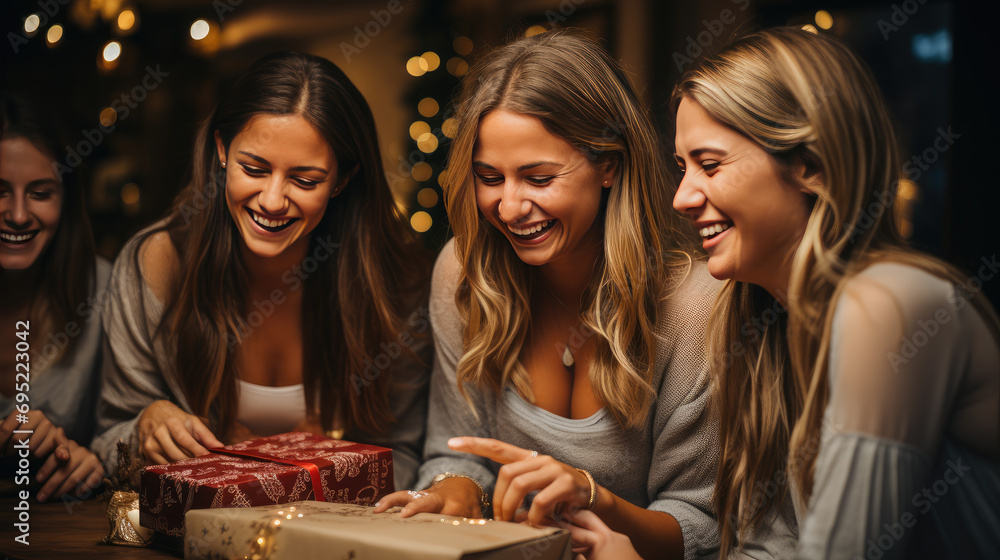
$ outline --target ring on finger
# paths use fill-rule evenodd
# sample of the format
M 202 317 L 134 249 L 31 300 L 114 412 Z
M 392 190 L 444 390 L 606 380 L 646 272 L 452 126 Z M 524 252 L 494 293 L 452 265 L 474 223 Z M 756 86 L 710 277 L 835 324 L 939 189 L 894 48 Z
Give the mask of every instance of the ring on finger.
M 537 450 L 532 450 L 531 453 L 530 457 L 533 458 L 537 458 L 539 454 Z
M 410 490 L 406 493 L 413 499 L 418 499 L 427 495 L 429 494 L 427 492 Z

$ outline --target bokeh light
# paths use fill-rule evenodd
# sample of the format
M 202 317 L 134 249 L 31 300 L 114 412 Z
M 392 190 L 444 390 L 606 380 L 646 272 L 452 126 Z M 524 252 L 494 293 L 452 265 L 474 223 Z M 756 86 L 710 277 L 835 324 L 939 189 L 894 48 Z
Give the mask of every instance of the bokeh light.
M 418 138 L 416 143 L 419 150 L 427 154 L 434 152 L 438 147 L 439 143 L 437 137 L 431 133 L 425 133 Z
M 117 16 L 117 26 L 120 31 L 128 31 L 132 29 L 136 21 L 135 13 L 129 9 L 125 9 Z
M 422 135 L 427 134 L 431 132 L 431 128 L 427 122 L 421 121 L 415 121 L 410 125 L 409 130 L 410 137 L 414 140 L 418 140 Z
M 439 198 L 437 191 L 432 188 L 428 187 L 420 190 L 417 195 L 417 200 L 420 205 L 426 208 L 434 207 L 437 203 Z
M 116 110 L 111 107 L 106 107 L 100 112 L 99 119 L 100 122 L 103 127 L 109 127 L 113 125 L 117 120 L 118 116 Z
M 192 24 L 190 28 L 190 37 L 198 42 L 208 36 L 210 29 L 208 22 L 203 19 L 199 19 Z
M 469 37 L 463 36 L 459 36 L 453 42 L 453 47 L 456 53 L 463 56 L 468 55 L 471 53 L 474 47 L 473 41 Z
M 102 52 L 103 59 L 107 62 L 112 62 L 118 59 L 122 51 L 121 43 L 117 41 L 110 41 L 105 46 Z
M 828 11 L 824 10 L 819 10 L 815 15 L 815 21 L 817 26 L 822 29 L 826 30 L 830 29 L 833 25 L 833 17 Z
M 416 56 L 409 59 L 406 65 L 407 72 L 413 76 L 417 77 L 421 76 L 427 72 L 429 67 L 427 61 L 422 57 Z
M 449 73 L 455 76 L 462 76 L 468 71 L 469 67 L 468 63 L 463 59 L 459 57 L 452 57 L 447 63 L 446 68 Z
M 439 104 L 435 99 L 427 97 L 421 100 L 418 104 L 418 112 L 425 117 L 432 117 L 438 113 L 439 109 Z
M 138 203 L 140 199 L 140 192 L 138 186 L 134 183 L 130 183 L 123 186 L 121 193 L 121 200 L 127 205 L 132 205 Z
M 27 35 L 32 36 L 38 29 L 40 25 L 40 17 L 36 14 L 31 14 L 25 18 L 24 25 L 24 30 Z
M 433 172 L 432 168 L 427 162 L 418 162 L 411 168 L 411 175 L 413 179 L 419 182 L 427 181 L 431 176 Z
M 431 51 L 427 51 L 419 58 L 423 59 L 426 64 L 426 71 L 434 71 L 439 67 L 440 63 L 440 57 L 435 53 Z
M 445 136 L 449 138 L 455 138 L 458 131 L 458 120 L 455 118 L 447 118 L 442 124 L 442 131 Z
M 433 219 L 426 211 L 418 211 L 411 216 L 410 221 L 411 227 L 416 231 L 420 233 L 428 231 L 433 224 Z
M 49 46 L 54 46 L 59 43 L 63 36 L 64 31 L 62 25 L 57 24 L 50 27 L 46 35 L 46 41 Z

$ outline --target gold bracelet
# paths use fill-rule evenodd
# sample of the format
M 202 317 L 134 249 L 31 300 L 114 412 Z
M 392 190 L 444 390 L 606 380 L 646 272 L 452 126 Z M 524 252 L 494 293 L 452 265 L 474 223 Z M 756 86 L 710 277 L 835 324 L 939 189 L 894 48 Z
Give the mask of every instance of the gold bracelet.
M 464 478 L 474 483 L 480 492 L 480 499 L 481 517 L 486 518 L 490 504 L 486 492 L 480 483 L 471 477 L 466 475 L 448 472 L 447 472 L 436 475 L 432 481 L 432 486 L 448 478 Z
M 587 510 L 592 510 L 595 505 L 597 496 L 597 486 L 594 479 L 590 473 L 586 470 L 577 468 L 578 471 L 585 475 L 588 480 L 590 487 L 590 494 L 589 501 L 586 507 Z

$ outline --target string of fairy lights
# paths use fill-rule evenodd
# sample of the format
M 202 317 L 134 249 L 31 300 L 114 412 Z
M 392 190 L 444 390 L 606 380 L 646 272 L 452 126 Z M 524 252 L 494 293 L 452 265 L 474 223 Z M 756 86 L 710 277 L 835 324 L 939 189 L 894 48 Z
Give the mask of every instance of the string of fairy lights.
M 454 138 L 458 127 L 458 120 L 446 112 L 442 112 L 442 104 L 433 97 L 423 97 L 417 102 L 416 109 L 421 118 L 416 120 L 409 125 L 408 134 L 419 152 L 428 155 L 434 154 L 445 140 Z M 412 228 L 419 233 L 425 233 L 435 224 L 429 210 L 436 207 L 440 200 L 440 192 L 448 175 L 442 164 L 436 167 L 427 161 L 422 160 L 414 163 L 410 169 L 410 176 L 417 184 L 417 204 L 423 209 L 415 211 L 410 217 L 409 222 Z M 463 76 L 469 69 L 469 62 L 465 59 L 473 52 L 474 46 L 473 41 L 468 37 L 463 35 L 455 38 L 451 45 L 454 54 L 444 64 L 444 70 L 456 78 Z M 435 51 L 427 51 L 420 55 L 414 56 L 407 60 L 405 68 L 410 75 L 418 78 L 440 70 L 442 66 L 442 59 Z M 437 188 L 429 182 L 437 174 Z

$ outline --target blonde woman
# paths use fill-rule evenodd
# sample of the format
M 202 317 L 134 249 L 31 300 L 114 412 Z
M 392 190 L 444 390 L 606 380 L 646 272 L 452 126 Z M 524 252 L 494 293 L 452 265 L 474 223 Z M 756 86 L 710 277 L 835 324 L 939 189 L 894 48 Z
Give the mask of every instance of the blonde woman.
M 898 232 L 892 199 L 901 178 L 901 161 L 886 106 L 866 66 L 839 41 L 793 28 L 757 32 L 693 66 L 674 90 L 677 162 L 685 173 L 673 203 L 701 232 L 711 274 L 727 281 L 714 310 L 710 341 L 716 407 L 720 414 L 722 455 L 714 498 L 725 557 L 753 556 L 766 536 L 796 523 L 788 508 L 794 505 L 799 523 L 797 558 L 1000 558 L 1000 330 L 997 318 L 978 290 L 992 271 L 984 265 L 978 277 L 967 277 L 939 261 L 907 247 Z
M 439 256 L 432 282 L 431 314 L 436 343 L 427 443 L 416 492 L 401 492 L 384 499 L 378 510 L 404 504 L 403 515 L 427 511 L 479 517 L 482 501 L 491 499 L 496 519 L 521 519 L 518 509 L 528 496 L 526 521 L 541 525 L 569 507 L 589 509 L 646 553 L 689 558 L 717 549 L 717 536 L 709 502 L 716 459 L 716 427 L 704 411 L 709 397 L 703 335 L 718 285 L 674 245 L 671 228 L 670 189 L 653 129 L 621 69 L 596 42 L 573 32 L 554 31 L 508 44 L 478 63 L 465 81 L 459 108 L 461 124 L 449 157 L 445 202 L 456 235 Z
M 725 543 L 762 523 L 771 505 L 754 494 L 769 482 L 798 491 L 794 498 L 803 513 L 798 555 L 804 557 L 998 557 L 1000 542 L 996 529 L 1000 516 L 1000 334 L 996 315 L 976 289 L 976 282 L 943 263 L 906 247 L 899 233 L 892 202 L 901 177 L 901 161 L 887 109 L 867 67 L 837 40 L 788 28 L 755 34 L 693 68 L 680 82 L 673 94 L 677 117 L 676 154 L 685 175 L 673 204 L 701 229 L 713 276 L 728 279 L 715 311 L 710 347 L 715 363 L 723 449 L 715 502 Z M 786 311 L 752 337 L 744 329 L 777 305 Z M 952 541 L 959 533 L 971 537 L 965 544 Z M 954 465 L 970 465 L 971 474 Z

